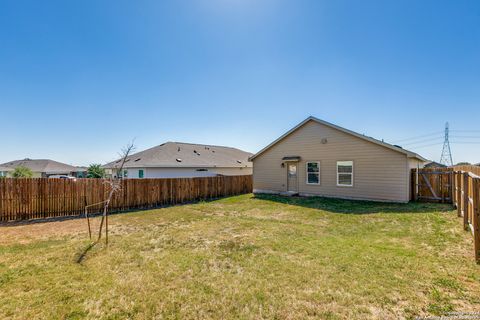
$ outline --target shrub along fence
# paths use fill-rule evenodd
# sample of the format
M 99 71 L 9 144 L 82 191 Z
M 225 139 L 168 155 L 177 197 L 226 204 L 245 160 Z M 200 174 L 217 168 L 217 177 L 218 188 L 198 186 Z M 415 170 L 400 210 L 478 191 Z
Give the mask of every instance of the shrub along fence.
M 101 179 L 78 179 L 74 180 L 43 178 L 26 178 L 14 179 L 6 178 L 0 180 L 0 221 L 9 221 L 80 215 L 84 213 L 86 206 L 104 201 L 107 196 L 110 186 Z M 166 205 L 177 204 L 195 201 L 248 193 L 252 192 L 252 175 L 226 176 L 191 178 L 159 179 L 123 179 L 121 190 L 115 194 L 110 204 L 109 211 L 121 211 L 139 208 L 151 208 Z M 102 205 L 90 209 L 91 213 L 100 212 Z
M 413 200 L 444 202 L 452 203 L 457 207 L 458 217 L 463 217 L 463 225 L 465 230 L 472 233 L 474 240 L 474 249 L 476 262 L 480 264 L 480 167 L 474 166 L 456 166 L 448 168 L 418 169 L 412 169 L 412 179 Z

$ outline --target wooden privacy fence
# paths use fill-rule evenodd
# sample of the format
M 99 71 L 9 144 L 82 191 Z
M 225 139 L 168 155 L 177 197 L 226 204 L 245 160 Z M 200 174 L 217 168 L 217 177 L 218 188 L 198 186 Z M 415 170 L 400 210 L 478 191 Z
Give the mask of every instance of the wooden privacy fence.
M 455 171 L 462 171 L 469 172 L 475 175 L 480 176 L 480 166 L 470 165 L 461 165 L 459 166 L 455 166 L 451 168 L 447 168 Z
M 8 221 L 79 215 L 84 213 L 85 206 L 104 201 L 109 190 L 109 186 L 103 179 L 78 179 L 74 180 L 43 178 L 26 178 L 14 179 L 6 178 L 0 180 L 0 221 Z M 227 176 L 192 178 L 158 179 L 126 179 L 121 182 L 122 186 L 121 190 L 115 194 L 110 205 L 110 211 L 120 211 L 138 208 L 150 208 L 165 205 L 176 204 L 205 199 L 209 199 L 252 192 L 252 175 Z M 93 207 L 91 212 L 100 212 L 101 206 Z
M 463 218 L 464 229 L 472 233 L 474 240 L 474 249 L 476 262 L 480 264 L 480 176 L 475 173 L 480 173 L 480 167 L 470 166 L 457 166 L 455 167 L 412 170 L 412 188 L 413 200 L 429 201 L 453 203 L 457 207 L 458 216 Z
M 477 263 L 480 263 L 480 176 L 474 174 L 470 172 L 462 171 L 454 171 L 453 174 L 454 183 L 453 194 L 453 202 L 457 208 L 458 216 L 463 218 L 463 223 L 464 229 L 471 232 L 474 238 L 474 244 L 475 256 Z

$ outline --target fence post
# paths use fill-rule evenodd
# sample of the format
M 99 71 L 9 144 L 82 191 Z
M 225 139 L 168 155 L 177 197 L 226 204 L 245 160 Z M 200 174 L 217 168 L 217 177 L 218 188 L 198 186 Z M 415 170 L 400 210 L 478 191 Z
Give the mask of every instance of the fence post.
M 463 176 L 464 179 L 463 184 L 463 216 L 464 228 L 465 230 L 469 230 L 468 220 L 469 210 L 469 173 L 464 171 Z
M 443 174 L 441 173 L 437 175 L 438 184 L 440 195 L 440 202 L 443 203 L 444 203 L 444 198 L 443 181 Z
M 475 257 L 477 264 L 480 264 L 480 178 L 473 178 L 472 184 L 473 188 L 472 193 L 473 203 L 472 222 L 474 241 L 474 245 Z
M 455 204 L 455 175 L 452 169 L 449 174 L 449 182 L 448 182 L 450 187 L 449 190 L 450 196 L 450 200 L 452 204 Z
M 453 170 L 452 172 L 451 179 L 451 184 L 452 188 L 451 193 L 451 199 L 453 204 L 455 208 L 457 208 L 456 195 L 457 195 L 456 190 L 456 174 Z
M 457 209 L 457 213 L 458 217 L 461 217 L 461 204 L 462 200 L 461 196 L 462 192 L 462 184 L 461 182 L 462 176 L 460 171 L 457 171 L 456 174 L 456 189 L 457 193 L 456 197 Z

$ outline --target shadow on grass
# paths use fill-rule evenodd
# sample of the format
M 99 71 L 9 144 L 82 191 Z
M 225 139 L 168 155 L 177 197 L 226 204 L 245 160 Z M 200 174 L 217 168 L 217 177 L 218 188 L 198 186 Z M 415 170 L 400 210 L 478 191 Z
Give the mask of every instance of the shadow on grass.
M 94 248 L 94 246 L 99 242 L 93 242 L 91 243 L 81 251 L 78 254 L 76 260 L 75 258 L 76 263 L 81 264 L 86 257 L 88 252 L 92 249 Z
M 207 203 L 214 202 L 219 200 L 234 197 L 237 195 L 232 195 L 230 196 L 220 197 L 216 198 L 200 199 L 178 203 L 165 204 L 148 206 L 141 206 L 134 208 L 119 210 L 121 209 L 116 209 L 109 211 L 109 215 L 123 214 L 141 211 L 153 210 L 166 208 L 178 206 L 183 206 L 200 203 Z M 0 221 L 0 228 L 5 227 L 19 226 L 26 225 L 37 224 L 49 222 L 60 222 L 64 221 L 73 220 L 85 219 L 85 215 L 83 213 L 81 214 L 53 217 L 20 220 L 4 221 Z M 98 212 L 89 213 L 90 218 L 101 216 L 104 213 L 100 211 Z
M 415 213 L 438 212 L 446 212 L 454 210 L 452 204 L 427 203 L 421 202 L 399 203 L 391 203 L 370 201 L 350 200 L 319 197 L 291 197 L 267 194 L 256 194 L 253 199 L 273 202 L 291 205 L 337 213 L 350 214 L 394 213 Z

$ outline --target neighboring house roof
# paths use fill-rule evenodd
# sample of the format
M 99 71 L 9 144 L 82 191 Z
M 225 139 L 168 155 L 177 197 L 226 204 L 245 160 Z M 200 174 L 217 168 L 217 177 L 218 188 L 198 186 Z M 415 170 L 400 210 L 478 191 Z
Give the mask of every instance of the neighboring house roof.
M 6 172 L 13 171 L 14 169 L 7 167 L 0 166 L 0 172 Z
M 313 121 L 326 126 L 354 136 L 370 142 L 384 147 L 404 154 L 408 157 L 417 159 L 421 161 L 428 161 L 428 160 L 415 153 L 397 146 L 389 144 L 379 140 L 358 133 L 317 118 L 312 116 L 310 116 L 290 130 L 273 142 L 248 159 L 251 161 L 291 134 L 308 122 Z
M 2 167 L 10 168 L 12 170 L 20 166 L 29 168 L 32 172 L 40 172 L 49 174 L 74 172 L 78 171 L 77 167 L 62 163 L 53 160 L 45 159 L 26 159 L 22 160 L 17 160 L 5 163 L 0 165 Z
M 128 157 L 124 166 L 126 168 L 159 167 L 220 167 L 225 168 L 234 167 L 252 167 L 252 163 L 247 160 L 253 154 L 235 148 L 220 146 L 174 142 L 167 142 L 158 146 L 133 154 Z M 117 168 L 122 164 L 120 159 L 102 166 L 105 168 Z
M 447 167 L 446 165 L 433 161 L 432 161 L 428 163 L 423 167 L 428 168 L 442 168 Z

